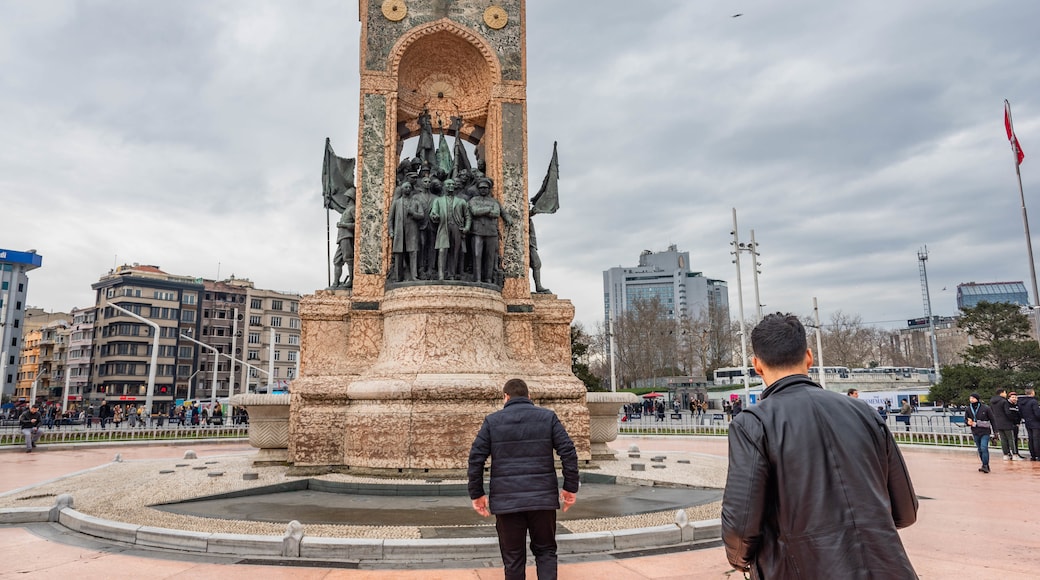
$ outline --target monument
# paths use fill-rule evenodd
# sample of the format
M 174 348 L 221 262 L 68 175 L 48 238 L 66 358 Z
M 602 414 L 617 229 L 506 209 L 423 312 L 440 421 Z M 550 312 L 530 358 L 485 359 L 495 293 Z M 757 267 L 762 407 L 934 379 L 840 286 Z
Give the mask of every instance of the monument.
M 350 196 L 336 191 L 338 204 L 325 203 L 353 220 L 336 244 L 353 244 L 353 251 L 338 250 L 337 268 L 346 267 L 345 278 L 301 300 L 302 337 L 301 374 L 292 384 L 287 459 L 297 473 L 333 471 L 385 475 L 463 475 L 470 445 L 485 415 L 502 407 L 502 386 L 509 377 L 521 377 L 530 385 L 533 400 L 556 411 L 574 440 L 582 463 L 591 461 L 586 387 L 571 372 L 570 329 L 575 307 L 547 291 L 533 293 L 528 275 L 530 255 L 526 112 L 525 0 L 359 0 L 361 34 L 359 139 L 356 180 L 349 178 Z M 424 238 L 430 227 L 445 229 L 446 247 L 437 236 L 438 262 L 432 269 Z M 475 194 L 479 228 L 473 236 L 469 199 Z M 477 161 L 472 168 L 461 141 L 472 143 Z M 455 161 L 450 164 L 446 136 L 455 138 Z M 474 265 L 473 237 L 479 238 L 480 258 Z M 405 141 L 415 137 L 415 155 L 405 151 Z M 442 145 L 435 144 L 433 126 L 439 129 Z M 409 183 L 408 192 L 401 196 L 399 181 Z M 342 205 L 355 204 L 352 213 Z

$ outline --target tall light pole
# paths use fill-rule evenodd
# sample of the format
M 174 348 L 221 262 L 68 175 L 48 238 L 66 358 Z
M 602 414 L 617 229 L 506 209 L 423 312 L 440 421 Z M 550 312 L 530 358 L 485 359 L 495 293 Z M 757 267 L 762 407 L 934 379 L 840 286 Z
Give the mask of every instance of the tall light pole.
M 195 376 L 202 370 L 198 369 L 188 377 L 187 381 L 188 383 L 188 391 L 186 400 L 192 400 L 192 381 Z
M 817 358 L 815 362 L 819 372 L 820 386 L 826 390 L 826 374 L 823 368 L 822 335 L 822 328 L 820 322 L 818 305 L 816 297 L 813 297 L 813 309 L 815 318 L 816 330 Z
M 146 407 L 148 418 L 148 425 L 151 426 L 151 416 L 153 411 L 154 395 L 154 387 L 157 368 L 157 361 L 159 348 L 160 326 L 155 322 L 142 317 L 132 312 L 113 303 L 109 303 L 108 306 L 120 311 L 152 327 L 153 331 L 153 341 L 146 396 Z
M 746 328 L 744 316 L 740 260 L 740 255 L 742 247 L 739 241 L 737 221 L 737 213 L 735 208 L 732 209 L 733 225 L 733 231 L 731 232 L 733 236 L 733 252 L 736 269 L 738 296 L 738 304 L 739 322 L 741 342 L 741 359 L 742 365 L 741 369 L 745 395 L 745 401 L 750 407 L 750 394 L 748 365 L 747 354 L 747 343 Z
M 936 331 L 930 304 L 930 294 L 927 277 L 926 264 L 928 257 L 928 251 L 926 245 L 918 253 L 918 257 L 920 269 L 922 289 L 922 295 L 925 314 L 928 320 L 931 339 L 932 358 L 936 377 L 936 383 L 940 382 L 940 367 L 938 355 Z
M 750 242 L 747 246 L 747 249 L 752 256 L 754 288 L 755 294 L 756 324 L 762 319 L 762 306 L 759 291 L 759 268 L 761 264 L 758 260 L 759 255 L 757 250 L 758 245 L 755 239 L 755 234 L 753 228 L 750 232 Z
M 233 408 L 231 405 L 231 400 L 234 395 L 235 365 L 233 361 L 229 363 L 228 404 L 229 405 L 228 412 L 229 417 L 233 415 Z M 232 325 L 231 346 L 230 353 L 233 357 L 236 354 L 237 330 L 238 315 L 239 309 L 234 307 L 233 312 Z

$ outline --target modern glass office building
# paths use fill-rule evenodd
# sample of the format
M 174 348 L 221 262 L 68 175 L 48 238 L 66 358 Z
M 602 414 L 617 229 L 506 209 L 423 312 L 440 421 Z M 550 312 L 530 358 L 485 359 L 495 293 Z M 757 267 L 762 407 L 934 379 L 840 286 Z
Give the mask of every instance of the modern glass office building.
M 980 283 L 970 282 L 957 285 L 957 305 L 958 309 L 973 307 L 983 300 L 992 303 L 1009 303 L 1024 306 L 1029 306 L 1029 296 L 1023 281 L 1003 282 Z
M 705 277 L 702 273 L 691 271 L 689 265 L 689 252 L 679 252 L 673 244 L 667 251 L 659 252 L 644 251 L 639 258 L 639 265 L 634 267 L 617 267 L 604 271 L 604 322 L 628 309 L 637 301 L 658 298 L 667 311 L 668 317 L 679 321 L 684 317 L 693 319 L 699 317 L 709 308 L 722 309 L 728 319 L 728 287 L 725 281 Z

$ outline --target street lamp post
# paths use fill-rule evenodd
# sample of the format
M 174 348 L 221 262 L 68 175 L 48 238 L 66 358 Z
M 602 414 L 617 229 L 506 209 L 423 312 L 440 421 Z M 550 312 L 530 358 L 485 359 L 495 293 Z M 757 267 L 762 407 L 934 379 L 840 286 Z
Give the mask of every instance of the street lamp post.
M 153 331 L 153 341 L 146 396 L 146 407 L 148 418 L 148 425 L 151 426 L 151 418 L 153 410 L 154 396 L 154 387 L 157 368 L 157 360 L 159 348 L 160 326 L 153 321 L 147 319 L 113 303 L 109 303 L 108 305 L 152 327 Z

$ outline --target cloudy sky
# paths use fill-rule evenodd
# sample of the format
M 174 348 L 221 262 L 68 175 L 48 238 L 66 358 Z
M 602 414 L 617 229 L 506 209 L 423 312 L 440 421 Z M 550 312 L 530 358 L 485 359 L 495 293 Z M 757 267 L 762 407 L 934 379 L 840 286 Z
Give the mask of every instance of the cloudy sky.
M 1009 98 L 1026 158 L 1022 166 L 1027 205 L 1040 217 L 1040 3 L 1030 0 L 879 2 L 875 0 L 640 0 L 527 1 L 529 158 L 532 188 L 539 186 L 555 140 L 560 142 L 561 210 L 536 219 L 545 286 L 577 305 L 577 320 L 591 327 L 602 315 L 602 270 L 635 265 L 642 250 L 689 250 L 693 269 L 727 281 L 736 314 L 736 273 L 730 252 L 733 207 L 743 240 L 753 228 L 761 253 L 761 295 L 767 311 L 809 312 L 814 295 L 825 318 L 838 309 L 884 327 L 923 315 L 917 251 L 926 245 L 934 314 L 954 314 L 957 283 L 1030 280 L 1015 166 L 1003 126 L 1003 99 Z M 45 265 L 30 274 L 29 305 L 62 311 L 94 302 L 90 285 L 116 264 L 139 262 L 181 275 L 250 277 L 259 287 L 307 293 L 327 286 L 325 217 L 320 194 L 321 158 L 326 135 L 342 157 L 355 156 L 357 139 L 359 22 L 356 0 L 182 0 L 177 2 L 0 0 L 0 248 L 39 251 Z M 753 309 L 750 268 L 745 271 L 745 304 Z

